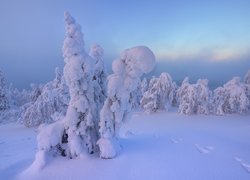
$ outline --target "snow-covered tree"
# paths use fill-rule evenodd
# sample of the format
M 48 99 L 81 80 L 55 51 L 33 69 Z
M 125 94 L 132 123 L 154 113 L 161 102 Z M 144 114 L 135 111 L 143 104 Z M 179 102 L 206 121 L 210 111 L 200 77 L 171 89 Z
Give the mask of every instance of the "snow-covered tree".
M 198 80 L 195 86 L 196 87 L 197 99 L 195 112 L 198 114 L 209 114 L 210 100 L 211 95 L 211 91 L 209 89 L 208 84 L 208 80 L 206 79 L 198 79 Z
M 249 69 L 244 78 L 244 80 L 245 91 L 247 98 L 248 96 L 249 103 L 250 101 L 250 71 Z M 248 108 L 250 111 L 250 102 Z
M 65 86 L 64 78 L 57 68 L 56 71 L 56 76 L 54 80 L 49 82 L 42 87 L 44 88 L 34 88 L 32 99 L 35 102 L 30 102 L 24 105 L 24 111 L 21 116 L 21 117 L 18 122 L 22 122 L 25 126 L 30 127 L 37 126 L 43 123 L 49 123 L 54 122 L 54 121 L 59 119 L 60 117 L 65 115 L 69 100 L 69 95 L 68 90 L 66 84 Z
M 189 82 L 189 78 L 187 77 L 183 80 L 182 84 L 177 91 L 177 96 L 179 107 L 178 112 L 182 114 L 192 114 L 194 113 L 194 109 L 195 105 L 196 94 L 194 86 L 192 86 Z
M 130 110 L 138 110 L 140 106 L 140 100 L 142 96 L 140 86 L 140 82 L 138 82 L 137 87 L 132 93 L 131 91 L 131 99 L 130 97 L 131 101 L 132 109 Z
M 25 104 L 31 101 L 30 97 L 31 91 L 29 91 L 25 89 L 24 89 L 21 91 L 16 88 L 11 84 L 10 85 L 8 89 L 9 89 L 9 98 L 10 104 L 9 102 L 10 106 L 11 106 L 15 108 L 19 108 Z
M 244 78 L 244 83 L 246 84 L 250 84 L 250 71 L 249 69 Z
M 94 89 L 93 80 L 94 66 L 93 59 L 85 52 L 84 47 L 84 43 L 83 36 L 80 25 L 76 23 L 73 17 L 67 12 L 65 14 L 66 32 L 66 36 L 64 41 L 63 50 L 63 55 L 65 63 L 64 70 L 64 74 L 67 84 L 69 88 L 70 96 L 70 100 L 69 105 L 65 119 L 65 132 L 68 137 L 68 152 L 67 156 L 74 158 L 80 156 L 86 152 L 90 153 L 94 153 L 98 136 L 98 132 L 96 128 L 98 123 L 98 119 L 95 119 L 96 107 L 94 100 Z
M 208 87 L 208 80 L 206 79 L 199 79 L 196 84 L 190 84 L 187 76 L 182 83 L 181 87 L 177 90 L 177 98 L 179 103 L 179 107 L 178 112 L 182 114 L 207 114 L 209 113 L 210 91 Z
M 144 93 L 142 98 L 141 101 L 141 106 L 147 113 L 155 112 L 158 110 L 163 110 L 168 109 L 169 106 L 171 106 L 174 98 L 175 90 L 175 86 L 170 75 L 169 74 L 164 72 L 157 78 L 153 77 L 150 82 L 148 90 Z
M 97 141 L 100 149 L 100 158 L 112 158 L 116 156 L 119 149 L 119 143 L 117 138 L 121 124 L 127 119 L 130 114 L 132 107 L 132 95 L 135 90 L 137 90 L 140 81 L 140 77 L 145 73 L 150 72 L 154 67 L 155 61 L 155 57 L 153 53 L 149 48 L 142 46 L 131 48 L 126 50 L 121 54 L 120 58 L 116 60 L 112 63 L 112 67 L 113 73 L 108 78 L 108 96 L 101 111 L 100 116 L 100 128 L 99 130 L 101 138 Z
M 107 75 L 104 66 L 103 57 L 104 51 L 103 49 L 100 45 L 96 44 L 95 44 L 91 46 L 91 48 L 89 54 L 92 58 L 94 61 L 94 73 L 93 77 L 94 91 L 94 100 L 96 104 L 97 108 L 96 107 L 97 112 L 95 114 L 98 116 L 95 118 L 99 119 L 99 113 L 102 107 L 107 96 Z
M 52 82 L 52 88 L 53 86 L 52 92 L 55 96 L 54 97 L 54 104 L 56 111 L 53 115 L 52 117 L 53 121 L 57 121 L 58 120 L 62 117 L 66 115 L 66 113 L 69 103 L 70 97 L 69 93 L 69 89 L 65 81 L 65 78 L 59 68 L 56 68 L 55 73 L 55 78 Z
M 0 71 L 0 111 L 3 111 L 8 109 L 9 107 L 8 91 L 7 87 L 5 83 L 5 79 L 3 75 L 2 71 Z
M 140 102 L 142 98 L 144 93 L 147 89 L 148 87 L 148 83 L 146 78 L 143 78 L 143 80 L 138 82 L 138 84 L 136 90 L 134 90 L 131 94 L 131 98 L 132 110 L 137 110 L 141 108 L 140 106 Z
M 218 88 L 214 90 L 214 95 L 213 102 L 215 109 L 215 113 L 218 115 L 222 115 L 226 113 L 242 113 L 246 111 L 247 111 L 249 104 L 249 100 L 247 97 L 245 88 L 244 84 L 241 83 L 239 77 L 234 77 L 233 79 L 229 81 L 222 87 L 218 87 Z
M 141 108 L 145 110 L 144 111 L 148 112 L 148 113 L 157 111 L 158 106 L 159 108 L 158 102 L 159 104 L 159 99 L 157 97 L 157 91 L 153 92 L 152 91 L 153 87 L 157 84 L 158 80 L 159 79 L 154 76 L 153 76 L 149 82 L 148 89 L 143 95 L 140 101 Z
M 176 107 L 178 104 L 177 94 L 178 86 L 175 81 L 174 83 L 173 81 L 172 88 L 173 86 L 173 90 L 171 94 L 171 98 L 169 98 L 173 101 L 170 102 L 173 107 Z
M 33 101 L 33 103 L 37 100 L 40 95 L 41 95 L 42 91 L 44 85 L 42 84 L 38 84 L 40 85 L 35 84 L 31 83 L 33 84 L 30 84 L 31 90 L 30 96 L 31 100 L 32 103 Z
M 18 119 L 17 122 L 21 124 L 24 124 L 24 117 L 27 110 L 30 107 L 34 104 L 40 95 L 41 95 L 42 91 L 44 85 L 42 84 L 37 85 L 32 83 L 31 85 L 30 83 L 31 90 L 24 90 L 21 92 L 17 94 L 16 98 L 19 99 L 20 103 L 21 103 L 20 110 L 20 114 Z
M 85 52 L 83 36 L 80 26 L 68 12 L 65 12 L 66 33 L 63 48 L 63 55 L 65 64 L 64 69 L 64 77 L 69 90 L 70 97 L 69 104 L 65 117 L 58 121 L 49 125 L 45 125 L 39 128 L 38 141 L 38 146 L 39 150 L 37 153 L 37 157 L 44 156 L 49 153 L 54 153 L 71 158 L 81 157 L 86 153 L 94 153 L 96 149 L 96 142 L 98 138 L 98 130 L 95 128 L 98 127 L 98 119 L 95 119 L 96 107 L 96 102 L 94 102 L 94 86 L 93 82 L 94 72 L 94 60 Z M 34 164 L 39 163 L 35 160 Z
M 141 94 L 141 96 L 142 94 L 141 99 L 143 95 L 148 89 L 148 80 L 145 78 L 144 77 L 140 84 L 140 88 Z

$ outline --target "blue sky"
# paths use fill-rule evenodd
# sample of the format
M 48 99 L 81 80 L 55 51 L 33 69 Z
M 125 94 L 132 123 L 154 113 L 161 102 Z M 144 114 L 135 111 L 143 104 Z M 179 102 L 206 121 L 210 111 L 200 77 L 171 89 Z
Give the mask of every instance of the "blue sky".
M 0 68 L 4 73 L 8 82 L 13 82 L 14 86 L 25 89 L 31 83 L 43 83 L 53 78 L 55 66 L 63 67 L 63 62 L 61 50 L 64 37 L 64 30 L 63 13 L 67 9 L 82 27 L 84 33 L 87 52 L 91 43 L 99 43 L 105 50 L 105 61 L 108 69 L 112 60 L 116 58 L 123 49 L 138 45 L 145 45 L 152 49 L 157 58 L 157 67 L 153 74 L 157 75 L 164 71 L 169 72 L 175 80 L 180 81 L 187 75 L 193 80 L 199 78 L 208 78 L 212 84 L 220 84 L 225 82 L 235 75 L 243 76 L 250 67 L 250 0 L 212 0 L 208 1 L 198 0 L 120 0 L 53 0 L 53 2 L 49 0 L 1 0 L 0 13 Z

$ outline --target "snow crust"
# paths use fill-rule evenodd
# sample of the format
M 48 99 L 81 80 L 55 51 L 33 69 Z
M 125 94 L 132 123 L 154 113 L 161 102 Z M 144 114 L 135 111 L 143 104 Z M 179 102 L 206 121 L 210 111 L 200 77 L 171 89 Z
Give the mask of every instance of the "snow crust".
M 100 148 L 101 156 L 103 159 L 108 159 L 116 157 L 119 152 L 121 149 L 120 145 L 117 139 L 115 138 L 102 138 L 98 140 L 97 144 Z

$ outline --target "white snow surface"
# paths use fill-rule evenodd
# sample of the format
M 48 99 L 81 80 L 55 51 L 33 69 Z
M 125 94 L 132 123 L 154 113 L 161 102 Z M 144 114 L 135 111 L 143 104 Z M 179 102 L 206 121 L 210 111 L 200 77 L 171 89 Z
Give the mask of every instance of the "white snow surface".
M 0 124 L 0 179 L 9 180 L 7 179 L 38 180 L 62 179 L 117 180 L 138 179 L 149 180 L 153 179 L 182 180 L 220 180 L 224 179 L 229 180 L 246 180 L 250 179 L 250 158 L 249 154 L 250 150 L 250 115 L 236 115 L 234 114 L 222 116 L 204 115 L 183 115 L 175 113 L 177 110 L 170 109 L 170 112 L 161 112 L 148 115 L 141 112 L 137 112 L 133 114 L 131 120 L 124 124 L 121 130 L 119 139 L 122 149 L 115 159 L 100 159 L 97 154 L 76 159 L 70 159 L 62 157 L 51 158 L 43 169 L 36 171 L 30 167 L 34 159 L 37 148 L 36 139 L 36 130 L 31 128 L 29 129 L 17 124 Z

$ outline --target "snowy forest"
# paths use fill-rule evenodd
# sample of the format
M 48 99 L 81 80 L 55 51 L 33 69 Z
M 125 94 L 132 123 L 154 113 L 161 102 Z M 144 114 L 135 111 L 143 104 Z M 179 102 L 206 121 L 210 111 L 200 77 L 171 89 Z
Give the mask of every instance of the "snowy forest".
M 103 159 L 119 159 L 120 154 L 127 154 L 123 150 L 127 144 L 120 142 L 120 135 L 122 127 L 130 120 L 134 113 L 140 112 L 147 116 L 157 114 L 174 112 L 189 117 L 200 117 L 229 116 L 239 115 L 249 118 L 250 108 L 250 70 L 242 77 L 234 77 L 222 86 L 213 89 L 209 88 L 209 79 L 198 79 L 196 83 L 191 83 L 188 76 L 179 85 L 168 72 L 162 72 L 159 77 L 152 77 L 144 76 L 153 70 L 157 61 L 153 52 L 147 46 L 137 46 L 126 49 L 112 62 L 112 73 L 108 74 L 105 68 L 104 55 L 105 49 L 97 44 L 92 45 L 89 52 L 86 51 L 83 33 L 81 27 L 69 13 L 65 11 L 65 36 L 62 48 L 62 54 L 64 61 L 64 69 L 55 68 L 54 79 L 44 84 L 31 84 L 30 89 L 19 90 L 12 84 L 6 84 L 4 73 L 0 72 L 0 124 L 16 123 L 37 131 L 36 141 L 37 145 L 34 160 L 28 169 L 33 172 L 41 170 L 49 164 L 51 158 L 62 157 L 68 159 L 85 159 L 93 154 Z M 132 132 L 128 131 L 126 136 L 133 136 Z M 173 139 L 174 143 L 179 143 L 180 139 Z M 207 151 L 197 146 L 199 150 Z

